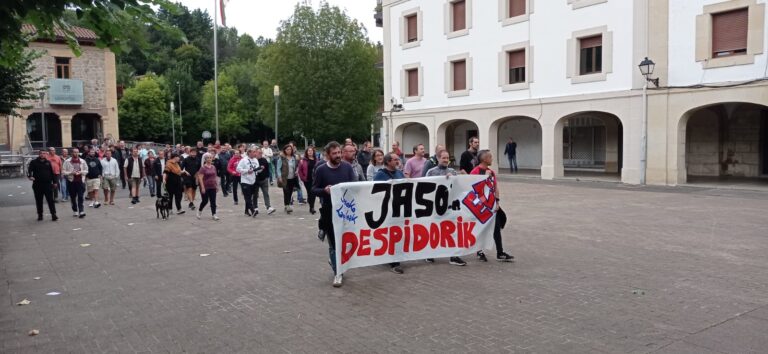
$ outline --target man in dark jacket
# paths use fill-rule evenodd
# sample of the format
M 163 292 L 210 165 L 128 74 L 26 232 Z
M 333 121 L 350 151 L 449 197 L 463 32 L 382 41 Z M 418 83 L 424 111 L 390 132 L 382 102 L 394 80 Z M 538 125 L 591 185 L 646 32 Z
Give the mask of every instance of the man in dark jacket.
M 468 149 L 464 152 L 462 154 L 460 158 L 460 169 L 466 174 L 470 174 L 473 168 L 479 164 L 477 157 L 478 152 L 479 148 L 479 139 L 476 137 L 471 137 L 468 142 Z
M 164 150 L 160 150 L 158 154 L 158 158 L 155 159 L 153 163 L 152 168 L 154 172 L 154 177 L 156 180 L 155 186 L 156 190 L 155 193 L 158 197 L 158 198 L 162 196 L 163 172 L 165 169 L 166 158 Z
M 32 186 L 36 203 L 38 221 L 43 220 L 43 197 L 46 201 L 53 221 L 58 220 L 53 197 L 53 188 L 57 187 L 57 181 L 54 180 L 54 174 L 52 166 L 50 162 L 47 158 L 47 152 L 41 149 L 37 159 L 33 160 L 29 163 L 27 175 L 29 179 L 34 182 Z
M 99 197 L 99 192 L 101 188 L 101 177 L 103 173 L 101 162 L 96 154 L 96 149 L 90 149 L 85 161 L 88 166 L 88 172 L 86 176 L 86 186 L 88 195 L 91 202 L 88 207 L 100 208 L 101 204 L 98 199 Z
M 218 175 L 219 175 L 223 196 L 227 197 L 231 189 L 231 182 L 230 175 L 227 170 L 228 164 L 231 158 L 230 145 L 227 143 L 221 147 L 221 150 L 218 154 L 218 158 L 214 162 L 216 166 Z
M 125 160 L 128 155 L 125 149 L 125 141 L 120 141 L 117 146 L 112 146 L 112 155 L 117 161 L 120 168 L 120 178 L 123 190 L 126 186 L 127 180 L 126 180 L 124 171 L 122 167 L 124 166 Z
M 441 144 L 437 144 L 435 148 L 435 155 L 432 156 L 428 158 L 424 165 L 422 177 L 427 176 L 427 172 L 431 169 L 438 166 L 439 162 L 439 157 L 437 156 L 441 151 L 445 150 L 445 146 Z
M 366 172 L 371 159 L 372 155 L 370 147 L 370 142 L 366 141 L 365 141 L 361 150 L 358 154 L 357 157 L 358 162 L 362 168 L 363 171 Z

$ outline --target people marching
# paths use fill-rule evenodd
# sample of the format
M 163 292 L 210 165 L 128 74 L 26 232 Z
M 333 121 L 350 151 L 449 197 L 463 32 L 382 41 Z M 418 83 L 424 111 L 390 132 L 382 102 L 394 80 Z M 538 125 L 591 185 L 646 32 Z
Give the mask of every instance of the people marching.
M 231 197 L 235 206 L 243 199 L 243 214 L 251 218 L 259 216 L 259 196 L 266 216 L 272 217 L 276 210 L 271 203 L 270 190 L 282 193 L 283 209 L 288 216 L 294 212 L 294 191 L 299 205 L 305 205 L 310 216 L 316 214 L 316 202 L 319 197 L 318 237 L 328 242 L 328 260 L 334 275 L 332 285 L 339 288 L 344 281 L 336 266 L 336 236 L 332 221 L 335 215 L 329 192 L 334 185 L 353 182 L 382 182 L 394 180 L 465 175 L 486 175 L 496 200 L 501 201 L 496 172 L 491 168 L 495 157 L 490 150 L 481 150 L 479 138 L 471 137 L 456 166 L 449 151 L 441 143 L 436 146 L 431 157 L 424 144 L 415 144 L 407 157 L 396 140 L 388 151 L 376 148 L 368 140 L 359 146 L 348 137 L 343 144 L 332 141 L 320 150 L 309 144 L 301 153 L 292 141 L 279 148 L 275 139 L 254 144 L 211 143 L 206 146 L 201 140 L 195 146 L 138 144 L 109 140 L 100 145 L 98 140 L 70 149 L 45 148 L 29 163 L 27 176 L 32 182 L 38 220 L 43 220 L 45 199 L 52 220 L 57 221 L 56 203 L 69 201 L 74 217 L 82 219 L 86 216 L 85 200 L 89 200 L 88 207 L 96 209 L 104 205 L 109 209 L 116 205 L 115 196 L 119 188 L 127 189 L 131 204 L 139 204 L 143 187 L 151 197 L 164 198 L 177 215 L 185 214 L 185 208 L 195 212 L 197 219 L 201 219 L 206 207 L 210 209 L 210 219 L 219 222 L 221 201 Z M 506 222 L 506 215 L 497 202 L 494 211 L 496 215 L 493 233 L 497 261 L 510 262 L 515 258 L 504 251 L 501 232 Z M 517 172 L 516 143 L 510 138 L 503 152 L 510 161 L 510 172 Z M 466 266 L 468 262 L 454 255 L 447 260 L 450 265 Z M 404 274 L 400 262 L 392 262 L 388 266 L 393 273 Z M 483 250 L 476 253 L 479 262 L 487 262 L 488 258 Z M 201 198 L 200 204 L 195 206 L 198 190 Z M 426 263 L 436 263 L 430 257 Z

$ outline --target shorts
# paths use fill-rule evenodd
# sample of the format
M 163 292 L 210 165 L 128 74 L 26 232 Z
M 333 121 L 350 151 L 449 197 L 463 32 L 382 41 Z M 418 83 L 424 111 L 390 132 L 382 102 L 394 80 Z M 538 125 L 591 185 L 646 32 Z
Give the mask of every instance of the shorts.
M 137 188 L 141 186 L 141 178 L 130 178 L 129 181 L 130 186 L 133 187 L 137 187 Z
M 101 179 L 99 178 L 93 178 L 91 179 L 87 179 L 86 182 L 87 191 L 90 192 L 99 190 L 101 185 Z
M 185 177 L 183 183 L 184 187 L 187 188 L 197 188 L 197 181 L 195 178 L 191 177 Z
M 108 191 L 116 191 L 117 189 L 117 178 L 106 178 L 106 176 L 103 180 L 103 184 L 102 186 L 103 190 Z

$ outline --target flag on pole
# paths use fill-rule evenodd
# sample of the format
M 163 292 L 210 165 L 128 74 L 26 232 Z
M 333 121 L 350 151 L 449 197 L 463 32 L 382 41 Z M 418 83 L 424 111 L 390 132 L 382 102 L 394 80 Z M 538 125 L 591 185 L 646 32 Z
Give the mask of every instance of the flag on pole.
M 221 21 L 223 26 L 226 27 L 226 23 L 225 8 L 226 4 L 230 1 L 228 0 L 219 0 L 221 12 L 220 10 L 221 16 Z

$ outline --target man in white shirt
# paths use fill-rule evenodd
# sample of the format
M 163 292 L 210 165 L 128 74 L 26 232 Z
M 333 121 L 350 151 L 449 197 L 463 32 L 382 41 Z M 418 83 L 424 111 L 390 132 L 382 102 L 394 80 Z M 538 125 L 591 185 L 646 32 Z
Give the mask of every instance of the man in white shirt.
M 274 185 L 274 177 L 275 175 L 274 166 L 272 163 L 274 153 L 270 147 L 268 141 L 264 140 L 262 144 L 262 157 L 266 159 L 270 163 L 269 170 L 269 177 L 270 185 Z
M 108 148 L 104 153 L 104 157 L 101 161 L 103 178 L 104 182 L 102 186 L 104 195 L 104 203 L 110 205 L 114 205 L 114 198 L 117 187 L 117 181 L 120 176 L 120 167 L 116 158 L 112 158 L 112 151 Z
M 245 202 L 245 215 L 255 217 L 258 213 L 255 208 L 254 199 L 254 191 L 257 175 L 265 166 L 260 166 L 257 158 L 256 157 L 257 146 L 253 145 L 247 149 L 247 156 L 241 159 L 236 167 L 236 171 L 241 174 L 240 178 L 240 182 Z

